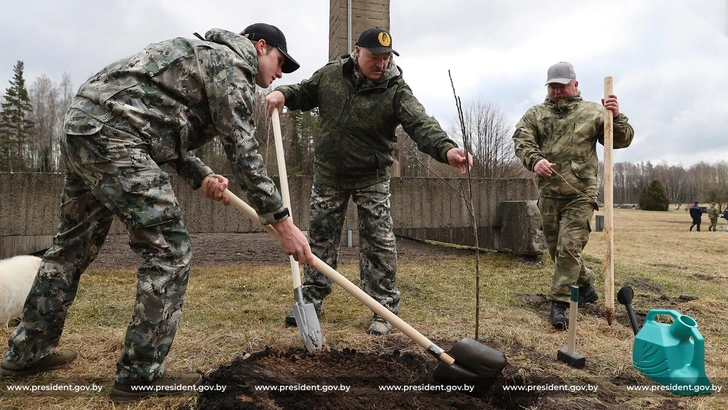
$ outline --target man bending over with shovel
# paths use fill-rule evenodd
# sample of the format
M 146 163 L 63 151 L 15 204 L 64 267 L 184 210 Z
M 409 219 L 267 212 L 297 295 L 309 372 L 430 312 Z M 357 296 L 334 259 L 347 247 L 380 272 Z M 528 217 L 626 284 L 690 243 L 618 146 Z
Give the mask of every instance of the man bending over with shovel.
M 336 270 L 342 230 L 348 202 L 351 197 L 357 206 L 360 240 L 360 286 L 368 294 L 396 315 L 399 309 L 400 293 L 396 285 L 397 261 L 392 219 L 390 213 L 390 178 L 397 138 L 394 131 L 400 124 L 421 150 L 439 161 L 461 169 L 464 175 L 472 159 L 466 160 L 464 150 L 451 140 L 415 97 L 392 58 L 392 54 L 399 55 L 392 47 L 392 39 L 386 30 L 376 27 L 365 30 L 360 36 L 353 52 L 327 64 L 299 84 L 279 87 L 266 97 L 268 112 L 282 108 L 310 110 L 318 106 L 321 120 L 321 131 L 315 143 L 314 178 L 311 194 L 309 238 L 313 253 Z M 317 314 L 321 315 L 323 299 L 332 291 L 333 282 L 321 273 L 307 266 L 302 291 L 305 302 L 314 304 Z M 391 333 L 392 325 L 375 314 L 367 333 L 381 335 Z M 295 327 L 295 318 L 292 312 L 286 318 L 286 323 Z
M 201 374 L 166 372 L 164 364 L 178 327 L 190 271 L 191 244 L 169 176 L 159 165 L 167 163 L 194 189 L 202 187 L 205 196 L 229 204 L 229 197 L 222 195 L 229 181 L 216 174 L 191 152 L 219 135 L 236 177 L 264 225 L 271 224 L 280 233 L 282 249 L 301 263 L 315 263 L 305 235 L 293 225 L 272 180 L 268 177 L 253 134 L 254 86 L 268 87 L 273 80 L 300 67 L 288 54 L 284 34 L 274 26 L 254 23 L 239 34 L 219 29 L 208 30 L 203 40 L 180 38 L 152 44 L 137 54 L 112 63 L 82 85 L 65 117 L 61 148 L 66 170 L 60 211 L 61 221 L 52 246 L 46 253 L 24 307 L 22 321 L 9 340 L 9 350 L 2 359 L 0 373 L 5 377 L 24 376 L 65 366 L 77 358 L 76 350 L 57 349 L 68 311 L 75 297 L 81 274 L 97 256 L 115 216 L 127 226 L 132 250 L 143 259 L 137 274 L 136 300 L 110 395 L 117 400 L 131 400 L 154 394 L 181 394 L 202 383 Z
M 613 114 L 613 148 L 625 148 L 631 144 L 634 132 L 625 115 L 620 113 L 617 97 L 611 94 L 599 104 L 582 100 L 573 67 L 569 62 L 559 62 L 548 69 L 546 86 L 548 95 L 544 102 L 529 109 L 517 124 L 513 138 L 516 154 L 527 169 L 536 173 L 539 189 L 539 199 L 538 204 L 542 219 L 543 230 L 550 256 L 556 265 L 548 298 L 552 301 L 550 320 L 554 327 L 565 331 L 569 325 L 566 310 L 569 306 L 570 287 L 576 284 L 579 288 L 579 304 L 594 303 L 599 297 L 593 286 L 595 275 L 583 262 L 581 254 L 588 241 L 591 217 L 598 206 L 596 200 L 598 189 L 597 179 L 598 163 L 596 144 L 604 142 L 604 106 Z

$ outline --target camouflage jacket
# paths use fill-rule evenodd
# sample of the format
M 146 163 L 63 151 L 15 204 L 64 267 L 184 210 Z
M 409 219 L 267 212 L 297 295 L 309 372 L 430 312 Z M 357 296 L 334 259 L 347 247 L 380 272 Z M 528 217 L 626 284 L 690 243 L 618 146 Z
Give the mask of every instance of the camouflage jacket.
M 400 123 L 406 133 L 417 143 L 418 149 L 443 163 L 447 162 L 446 151 L 458 146 L 446 134 L 435 119 L 429 116 L 403 79 L 401 71 L 392 61 L 382 78 L 376 82 L 366 78 L 357 70 L 353 56 L 347 55 L 329 63 L 314 73 L 311 78 L 298 84 L 278 87 L 285 97 L 287 106 L 291 109 L 309 110 L 319 106 L 321 132 L 315 142 L 314 179 L 335 188 L 358 189 L 390 179 L 397 138 L 394 131 Z
M 547 178 L 536 175 L 540 193 L 543 197 L 566 198 L 577 196 L 581 192 L 595 199 L 598 192 L 598 162 L 596 143 L 604 144 L 604 107 L 599 103 L 583 101 L 578 90 L 576 95 L 570 98 L 553 100 L 546 98 L 545 102 L 529 109 L 517 124 L 513 138 L 516 155 L 527 169 L 532 171 L 537 162 L 544 159 L 556 164 L 555 171 L 559 173 Z M 613 121 L 613 149 L 624 148 L 630 145 L 635 134 L 625 115 L 620 113 Z
M 263 216 L 278 212 L 284 208 L 279 193 L 266 172 L 262 157 L 257 151 L 258 144 L 253 135 L 254 128 L 253 109 L 255 76 L 258 71 L 258 60 L 252 42 L 243 36 L 220 29 L 212 29 L 205 34 L 205 40 L 178 38 L 150 45 L 140 52 L 111 64 L 92 77 L 81 86 L 64 119 L 64 133 L 78 135 L 93 135 L 106 125 L 131 133 L 146 143 L 153 160 L 159 164 L 169 163 L 181 177 L 195 189 L 199 188 L 203 179 L 213 171 L 194 155 L 193 151 L 219 136 L 236 178 L 245 191 L 252 206 Z
M 720 214 L 720 210 L 716 207 L 712 205 L 708 211 L 708 215 L 710 220 L 717 221 L 718 218 Z

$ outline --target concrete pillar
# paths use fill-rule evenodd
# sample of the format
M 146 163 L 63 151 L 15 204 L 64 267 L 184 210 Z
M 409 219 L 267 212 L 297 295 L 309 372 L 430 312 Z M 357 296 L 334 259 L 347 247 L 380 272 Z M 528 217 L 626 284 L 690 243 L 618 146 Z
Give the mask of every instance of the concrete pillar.
M 333 60 L 353 49 L 359 35 L 368 28 L 378 26 L 390 30 L 390 0 L 330 0 L 329 56 L 329 60 Z M 350 38 L 349 35 L 349 15 L 352 21 Z M 351 4 L 351 10 L 348 9 Z

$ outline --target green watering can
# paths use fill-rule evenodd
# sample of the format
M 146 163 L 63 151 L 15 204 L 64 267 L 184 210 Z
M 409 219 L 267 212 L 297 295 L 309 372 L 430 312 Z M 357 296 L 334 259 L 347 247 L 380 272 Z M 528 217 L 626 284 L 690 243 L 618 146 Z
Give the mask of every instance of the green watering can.
M 634 367 L 648 377 L 661 384 L 669 391 L 675 394 L 687 396 L 702 394 L 712 394 L 712 385 L 706 374 L 705 365 L 704 339 L 698 330 L 697 322 L 689 316 L 681 314 L 674 310 L 653 309 L 648 312 L 643 326 L 636 335 L 633 346 L 633 363 Z M 670 324 L 655 322 L 656 315 L 669 315 L 675 320 Z

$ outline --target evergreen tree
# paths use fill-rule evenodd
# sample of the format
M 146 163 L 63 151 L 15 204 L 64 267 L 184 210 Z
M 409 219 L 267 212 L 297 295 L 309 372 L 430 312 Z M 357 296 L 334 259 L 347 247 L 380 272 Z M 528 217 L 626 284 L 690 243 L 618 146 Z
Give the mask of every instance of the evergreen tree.
M 18 61 L 13 68 L 14 75 L 4 96 L 4 100 L 1 105 L 2 109 L 0 113 L 0 170 L 9 171 L 22 171 L 26 169 L 25 160 L 28 155 L 28 145 L 34 132 L 33 109 L 23 74 L 24 65 L 23 61 Z
M 659 180 L 653 179 L 648 186 L 641 191 L 639 205 L 642 210 L 668 211 L 669 206 L 669 200 L 665 188 Z

